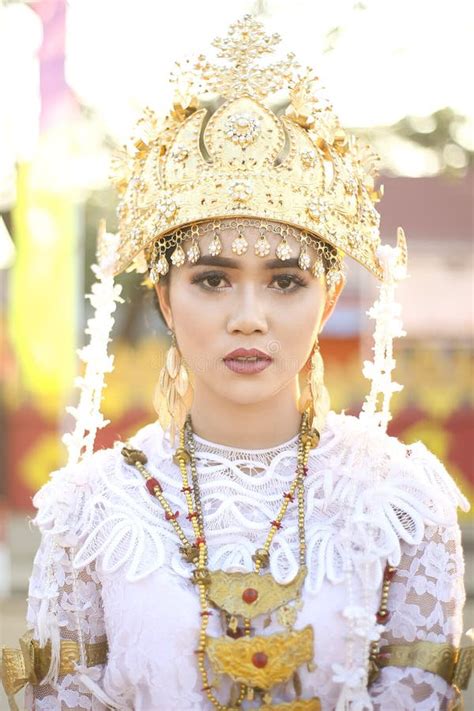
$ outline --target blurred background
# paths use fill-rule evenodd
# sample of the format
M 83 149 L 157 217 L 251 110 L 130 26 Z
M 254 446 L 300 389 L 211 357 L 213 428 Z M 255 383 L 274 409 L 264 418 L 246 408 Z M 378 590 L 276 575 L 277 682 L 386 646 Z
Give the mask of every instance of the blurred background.
M 0 603 L 0 643 L 15 645 L 25 628 L 26 592 L 38 535 L 28 521 L 34 514 L 30 497 L 67 458 L 61 435 L 73 427 L 64 407 L 78 402 L 73 380 L 81 371 L 76 351 L 85 343 L 84 327 L 92 312 L 84 295 L 90 291 L 98 220 L 105 216 L 109 231 L 114 231 L 116 198 L 108 182 L 111 149 L 123 144 L 143 106 L 166 111 L 173 92 L 167 80 L 174 63 L 208 50 L 213 37 L 225 35 L 228 25 L 247 12 L 259 14 L 269 30 L 282 34 L 282 51 L 294 51 L 301 63 L 313 65 L 327 88 L 343 126 L 371 142 L 379 152 L 385 196 L 378 207 L 382 215 L 382 240 L 394 244 L 397 225 L 404 226 L 409 245 L 409 277 L 398 289 L 407 336 L 396 343 L 396 380 L 406 387 L 394 397 L 389 432 L 408 443 L 421 440 L 442 460 L 471 502 L 474 498 L 473 277 L 473 209 L 474 106 L 468 67 L 472 66 L 473 10 L 471 0 L 317 0 L 230 2 L 178 0 L 165 6 L 152 0 L 45 0 L 0 2 Z M 168 337 L 136 272 L 120 276 L 125 302 L 118 310 L 113 336 L 114 371 L 108 379 L 101 411 L 111 423 L 98 434 L 97 447 L 107 447 L 155 418 L 151 398 Z M 375 280 L 356 265 L 350 265 L 348 285 L 321 341 L 333 409 L 357 413 L 369 388 L 361 373 L 362 360 L 371 356 L 372 324 L 365 313 L 376 296 Z M 468 571 L 465 628 L 473 625 L 474 513 L 460 515 Z

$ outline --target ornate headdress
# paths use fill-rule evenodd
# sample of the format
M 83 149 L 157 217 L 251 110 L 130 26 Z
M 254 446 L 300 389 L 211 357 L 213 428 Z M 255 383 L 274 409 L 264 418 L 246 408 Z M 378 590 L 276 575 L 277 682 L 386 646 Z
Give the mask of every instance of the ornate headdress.
M 312 267 L 304 246 L 314 238 L 320 238 L 338 254 L 351 256 L 382 280 L 383 266 L 377 254 L 380 245 L 379 216 L 374 205 L 382 195 L 375 187 L 377 156 L 357 138 L 347 135 L 323 93 L 312 70 L 301 71 L 292 54 L 280 61 L 264 67 L 259 66 L 260 57 L 273 53 L 280 39 L 278 35 L 266 35 L 261 23 L 250 15 L 230 26 L 227 37 L 213 42 L 225 64 L 213 65 L 203 55 L 176 79 L 177 91 L 171 112 L 162 121 L 148 108 L 138 122 L 131 145 L 116 158 L 114 179 L 122 199 L 118 208 L 120 241 L 114 273 L 118 274 L 133 262 L 143 272 L 146 261 L 153 266 L 151 277 L 155 282 L 170 269 L 165 253 L 173 245 L 172 263 L 179 266 L 187 259 L 180 243 L 189 238 L 193 244 L 187 255 L 190 262 L 199 259 L 199 224 L 226 218 L 252 217 L 300 228 L 293 233 L 301 243 L 300 265 L 304 270 Z M 275 255 L 283 260 L 289 258 L 287 241 L 283 234 Z M 258 255 L 267 256 L 269 247 L 262 232 Z M 406 247 L 400 236 L 400 263 L 406 263 Z M 212 253 L 219 253 L 220 241 L 217 234 L 210 247 Z M 182 228 L 194 224 L 194 231 Z M 277 91 L 281 98 L 275 105 Z M 287 93 L 282 102 L 281 90 Z

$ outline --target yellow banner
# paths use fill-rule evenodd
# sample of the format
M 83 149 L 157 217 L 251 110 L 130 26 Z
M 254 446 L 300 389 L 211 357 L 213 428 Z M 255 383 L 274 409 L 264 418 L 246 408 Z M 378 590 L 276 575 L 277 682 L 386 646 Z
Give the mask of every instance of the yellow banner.
M 19 373 L 19 394 L 21 399 L 31 398 L 36 408 L 45 415 L 54 416 L 61 412 L 70 398 L 76 366 L 76 339 L 78 314 L 77 241 L 76 208 L 66 193 L 56 194 L 31 186 L 29 165 L 21 165 L 18 171 L 18 199 L 13 215 L 13 233 L 18 255 L 12 270 L 11 297 L 9 322 L 10 336 L 17 360 Z

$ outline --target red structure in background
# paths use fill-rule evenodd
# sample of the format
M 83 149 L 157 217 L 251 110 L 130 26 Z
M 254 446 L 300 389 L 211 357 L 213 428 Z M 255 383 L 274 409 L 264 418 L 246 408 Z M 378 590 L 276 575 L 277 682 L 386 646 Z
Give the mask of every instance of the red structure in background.
M 9 506 L 18 510 L 32 510 L 31 497 L 47 478 L 50 472 L 65 464 L 66 450 L 60 439 L 56 422 L 46 420 L 32 404 L 25 404 L 8 413 L 7 424 L 7 485 Z M 430 412 L 414 400 L 401 409 L 395 408 L 396 413 L 389 427 L 389 434 L 398 437 L 407 444 L 421 439 L 442 461 L 468 497 L 474 489 L 474 474 L 472 464 L 472 435 L 474 431 L 474 408 L 462 402 L 456 403 L 448 415 L 441 418 L 435 413 Z M 121 390 L 118 397 L 123 406 L 120 413 L 113 417 L 106 411 L 112 422 L 97 434 L 96 449 L 110 447 L 116 440 L 124 441 L 142 426 L 155 420 L 156 416 L 151 407 L 152 391 L 147 383 L 143 389 L 144 402 L 127 407 L 128 397 Z M 347 391 L 354 393 L 354 385 L 351 381 L 355 374 L 360 374 L 360 353 L 358 339 L 344 338 L 324 342 L 323 353 L 329 366 L 326 368 L 330 393 L 332 381 L 343 379 L 337 384 L 345 404 Z M 368 383 L 362 380 L 356 384 L 360 395 L 343 407 L 348 414 L 358 415 Z M 116 377 L 121 384 L 127 381 L 134 382 L 135 378 L 122 370 L 118 359 Z M 137 346 L 137 361 L 139 365 L 139 346 Z M 331 370 L 336 368 L 336 374 L 331 376 Z M 111 396 L 106 390 L 106 398 Z

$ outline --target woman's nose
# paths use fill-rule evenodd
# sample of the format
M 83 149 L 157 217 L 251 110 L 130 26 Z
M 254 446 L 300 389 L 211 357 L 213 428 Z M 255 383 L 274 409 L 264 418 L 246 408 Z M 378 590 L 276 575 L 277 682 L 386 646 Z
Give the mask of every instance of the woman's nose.
M 232 310 L 228 318 L 228 324 L 227 329 L 229 333 L 237 331 L 244 333 L 250 333 L 257 331 L 265 334 L 268 330 L 268 325 L 263 296 L 259 296 L 258 289 L 255 285 L 247 285 L 239 289 L 232 306 Z

